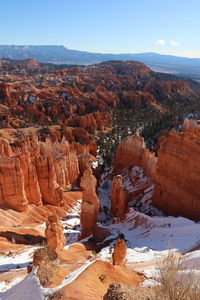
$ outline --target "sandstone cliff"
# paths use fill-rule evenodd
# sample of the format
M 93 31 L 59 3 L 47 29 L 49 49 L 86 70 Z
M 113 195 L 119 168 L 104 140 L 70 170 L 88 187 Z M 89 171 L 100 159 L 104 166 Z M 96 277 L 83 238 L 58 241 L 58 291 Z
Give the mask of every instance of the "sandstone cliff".
M 110 200 L 111 200 L 111 211 L 114 216 L 122 218 L 127 210 L 128 202 L 134 201 L 134 205 L 141 208 L 145 211 L 148 211 L 150 203 L 152 198 L 153 186 L 153 180 L 157 164 L 157 159 L 154 153 L 151 152 L 146 148 L 143 137 L 142 139 L 137 132 L 135 135 L 129 136 L 122 141 L 119 146 L 114 157 L 113 172 L 115 174 L 121 174 L 114 177 L 112 183 L 112 188 Z
M 153 205 L 168 214 L 176 216 L 184 216 L 196 220 L 200 220 L 200 165 L 199 161 L 200 155 L 200 147 L 199 143 L 200 137 L 200 127 L 198 126 L 196 121 L 185 120 L 183 128 L 184 128 L 182 132 L 176 132 L 174 129 L 169 132 L 168 136 L 164 138 L 160 144 L 160 148 L 158 154 L 158 162 L 155 174 L 155 190 L 153 198 Z
M 38 141 L 37 136 L 13 143 L 12 150 L 9 144 L 5 139 L 0 139 L 0 203 L 16 210 L 25 211 L 29 204 L 42 205 L 42 203 L 47 203 L 58 206 L 63 206 L 63 190 L 69 187 L 75 183 L 79 176 L 78 153 L 75 147 L 64 140 L 60 142 L 52 142 L 48 137 L 44 142 Z M 86 146 L 85 147 L 85 154 L 89 153 Z
M 153 176 L 153 175 L 155 171 L 157 160 L 154 153 L 150 152 L 146 147 L 144 143 L 144 139 L 137 134 L 134 135 L 130 136 L 129 136 L 122 141 L 118 148 L 114 158 L 113 171 L 115 173 L 119 173 L 124 169 L 128 167 L 135 166 L 139 166 L 143 167 L 147 174 L 151 176 Z

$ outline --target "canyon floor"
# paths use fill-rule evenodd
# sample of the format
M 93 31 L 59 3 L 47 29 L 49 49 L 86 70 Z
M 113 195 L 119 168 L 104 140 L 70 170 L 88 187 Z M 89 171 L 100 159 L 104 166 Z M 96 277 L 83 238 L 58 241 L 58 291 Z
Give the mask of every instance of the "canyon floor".
M 119 281 L 127 285 L 135 283 L 145 288 L 158 285 L 158 275 L 157 268 L 162 259 L 172 252 L 179 252 L 184 265 L 187 270 L 194 270 L 198 277 L 200 270 L 200 223 L 196 223 L 186 218 L 165 216 L 157 211 L 151 216 L 135 210 L 131 206 L 122 221 L 117 218 L 113 219 L 103 211 L 99 216 L 99 224 L 110 232 L 109 236 L 101 243 L 95 245 L 90 238 L 78 242 L 80 228 L 81 191 L 67 192 L 72 199 L 71 205 L 62 221 L 67 241 L 62 258 L 62 274 L 56 278 L 50 287 L 42 287 L 34 269 L 27 275 L 27 266 L 32 263 L 32 256 L 35 249 L 42 247 L 45 227 L 44 216 L 49 208 L 44 208 L 39 211 L 32 205 L 27 213 L 18 213 L 11 210 L 0 210 L 1 218 L 5 218 L 7 226 L 1 227 L 0 247 L 2 248 L 0 255 L 0 299 L 11 300 L 36 299 L 41 300 L 46 299 L 53 294 L 55 298 L 61 293 L 67 295 L 66 299 L 102 299 L 111 283 Z M 115 266 L 115 271 L 112 270 L 107 262 L 112 262 L 112 254 L 115 240 L 123 233 L 127 246 L 126 265 L 128 271 L 119 266 Z M 109 200 L 111 184 L 109 171 L 101 176 L 98 192 L 101 205 L 109 207 Z M 143 196 L 147 199 L 148 192 Z M 149 202 L 147 210 L 151 209 Z M 141 281 L 141 274 L 144 275 Z

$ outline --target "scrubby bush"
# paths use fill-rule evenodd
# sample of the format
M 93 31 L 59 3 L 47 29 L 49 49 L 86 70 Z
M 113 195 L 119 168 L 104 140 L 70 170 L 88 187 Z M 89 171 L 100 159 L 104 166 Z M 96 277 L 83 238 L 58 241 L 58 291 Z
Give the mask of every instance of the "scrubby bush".
M 185 263 L 183 258 L 179 254 L 175 253 L 170 253 L 162 262 L 158 264 L 157 270 L 158 280 L 160 284 L 159 286 L 155 288 L 155 294 L 149 300 L 156 300 L 160 299 L 165 300 L 200 300 L 200 279 L 198 274 L 194 270 L 190 270 L 189 266 Z

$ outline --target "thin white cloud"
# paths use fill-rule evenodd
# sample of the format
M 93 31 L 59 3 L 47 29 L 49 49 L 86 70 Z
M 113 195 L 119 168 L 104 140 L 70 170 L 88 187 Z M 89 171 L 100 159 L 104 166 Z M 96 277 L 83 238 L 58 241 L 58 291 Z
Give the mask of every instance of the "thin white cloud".
M 173 40 L 171 40 L 170 43 L 171 45 L 176 47 L 180 45 L 177 41 Z
M 162 39 L 158 40 L 157 40 L 155 44 L 157 45 L 164 46 L 166 44 L 165 40 L 160 40 Z

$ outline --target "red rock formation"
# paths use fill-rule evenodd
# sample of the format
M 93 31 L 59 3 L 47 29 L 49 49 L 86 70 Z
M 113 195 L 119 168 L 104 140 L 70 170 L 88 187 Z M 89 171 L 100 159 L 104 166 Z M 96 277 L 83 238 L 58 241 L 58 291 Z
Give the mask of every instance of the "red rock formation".
M 0 93 L 1 97 L 7 101 L 7 102 L 11 102 L 12 98 L 11 100 L 11 90 L 12 88 L 10 84 L 3 82 L 1 82 L 0 85 Z
M 28 206 L 28 201 L 26 196 L 25 189 L 24 179 L 22 171 L 20 167 L 20 163 L 19 159 L 12 157 L 13 155 L 12 151 L 7 140 L 1 138 L 0 141 L 0 204 L 11 207 L 13 209 L 19 211 L 25 211 Z
M 97 146 L 95 142 L 91 141 L 87 143 L 87 146 L 89 153 L 95 157 L 97 156 Z
M 28 207 L 28 203 L 25 191 L 24 183 L 24 179 L 22 171 L 20 167 L 20 163 L 18 159 L 16 158 L 10 158 L 5 156 L 1 156 L 0 159 L 0 204 L 2 204 L 7 206 L 17 211 L 25 211 Z
M 182 82 L 174 81 L 176 82 L 170 81 L 162 81 L 164 82 L 160 82 L 160 89 L 162 90 L 163 94 L 169 98 L 171 98 L 175 95 L 184 96 L 188 95 L 189 96 L 195 95 L 195 93 L 190 89 L 189 84 L 188 82 Z
M 76 117 L 68 120 L 67 123 L 68 126 L 77 126 L 85 129 L 89 132 L 93 134 L 96 129 L 101 130 L 106 127 L 111 127 L 112 123 L 111 117 L 109 113 L 106 113 L 96 112 L 94 113 L 85 115 L 80 117 Z
M 168 136 L 164 138 L 160 144 L 160 148 L 158 154 L 158 162 L 155 174 L 155 189 L 153 199 L 153 205 L 168 214 L 176 216 L 184 216 L 196 220 L 200 220 L 200 166 L 199 162 L 200 152 L 200 147 L 199 143 L 200 137 L 200 128 L 196 123 L 196 127 L 193 125 L 197 122 L 189 122 L 185 120 L 183 132 L 177 132 L 173 130 L 169 132 Z
M 152 73 L 151 69 L 146 66 L 145 64 L 135 61 L 107 61 L 109 62 L 104 62 L 99 64 L 100 73 L 101 72 L 105 74 L 108 73 L 120 75 L 122 75 L 120 74 L 132 76 L 135 78 L 142 78 L 147 76 L 147 77 Z
M 57 142 L 53 143 L 48 139 L 44 142 L 38 142 L 37 137 L 20 142 L 16 142 L 12 152 L 8 142 L 4 139 L 0 139 L 0 168 L 1 172 L 0 179 L 0 203 L 14 209 L 22 211 L 27 208 L 28 204 L 42 205 L 42 202 L 49 203 L 58 206 L 63 206 L 63 190 L 68 187 L 68 188 L 75 183 L 79 176 L 79 169 L 76 149 L 69 145 L 67 141 L 63 139 L 61 143 Z
M 93 176 L 91 168 L 89 164 L 87 168 L 84 172 L 80 185 L 82 189 L 83 193 L 82 201 L 81 214 L 81 218 L 80 216 L 82 230 L 80 239 L 82 239 L 89 236 L 94 233 L 98 212 L 99 214 L 99 201 L 96 192 L 96 185 L 97 181 L 95 177 Z
M 112 256 L 113 260 L 113 265 L 118 265 L 123 266 L 125 265 L 126 255 L 126 244 L 124 240 L 122 239 L 118 239 L 115 244 L 114 248 L 114 252 Z
M 42 205 L 42 196 L 39 184 L 38 179 L 37 171 L 35 165 L 32 163 L 31 158 L 30 152 L 26 151 L 28 152 L 24 152 L 24 155 L 19 155 L 20 167 L 21 168 L 24 180 L 24 187 L 27 199 L 29 204 L 33 204 L 38 205 L 36 206 Z
M 27 60 L 22 60 L 18 62 L 26 67 L 37 68 L 41 67 L 40 66 L 40 62 L 39 64 L 35 59 L 25 59 Z
M 59 257 L 63 249 L 66 244 L 66 238 L 63 232 L 63 228 L 64 229 L 59 219 L 56 215 L 51 215 L 53 216 L 49 216 L 47 221 L 46 224 L 45 234 L 48 248 L 55 251 Z
M 124 213 L 125 214 L 127 207 L 127 197 L 126 193 L 123 188 L 123 184 L 121 175 L 118 175 L 114 177 L 112 181 L 112 188 L 110 200 L 111 200 L 111 210 L 112 214 L 116 217 L 123 217 Z
M 27 274 L 31 273 L 33 269 L 33 266 L 29 265 L 27 267 Z
M 0 117 L 0 125 L 16 128 L 33 123 L 48 125 L 54 123 L 81 127 L 92 133 L 97 129 L 101 130 L 112 125 L 111 117 L 109 112 L 112 107 L 122 106 L 129 108 L 137 106 L 141 107 L 146 106 L 152 106 L 159 110 L 163 110 L 162 103 L 162 99 L 171 101 L 181 97 L 183 100 L 193 98 L 196 94 L 189 86 L 188 82 L 170 81 L 161 81 L 148 67 L 141 63 L 132 61 L 113 61 L 83 68 L 68 68 L 55 71 L 31 59 L 22 61 L 5 59 L 0 61 L 2 71 L 7 73 L 6 79 L 10 82 L 0 82 L 0 99 L 3 105 L 6 105 L 9 110 L 9 119 L 7 114 L 3 113 Z M 5 106 L 3 110 L 5 113 Z
M 144 91 L 148 91 L 149 92 L 155 96 L 159 95 L 160 99 L 158 100 L 165 99 L 172 100 L 178 97 L 188 97 L 190 98 L 195 96 L 196 94 L 190 87 L 188 82 L 182 81 L 184 82 L 176 81 L 159 81 L 151 80 L 146 83 L 143 88 Z
M 7 140 L 2 138 L 0 138 L 0 156 L 5 156 L 9 157 L 13 156 L 13 153 L 9 144 Z
M 155 156 L 155 154 L 150 152 L 146 147 L 144 143 L 144 139 L 137 134 L 136 134 L 132 136 L 129 136 L 123 140 L 123 141 L 119 146 L 115 155 L 114 159 L 113 172 L 115 173 L 119 173 L 124 169 L 128 167 L 135 166 L 142 166 L 145 170 L 150 176 L 153 176 L 156 167 L 157 159 Z

